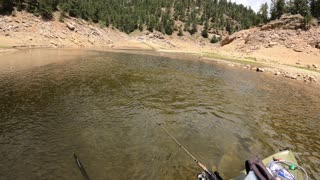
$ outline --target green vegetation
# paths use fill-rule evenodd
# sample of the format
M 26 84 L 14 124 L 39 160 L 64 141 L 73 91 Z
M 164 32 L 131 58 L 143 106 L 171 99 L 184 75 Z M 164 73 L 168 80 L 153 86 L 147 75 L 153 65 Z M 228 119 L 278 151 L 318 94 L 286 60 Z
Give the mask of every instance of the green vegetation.
M 269 21 L 268 14 L 268 5 L 265 3 L 261 5 L 260 11 L 256 13 L 251 9 L 242 5 L 239 5 L 227 0 L 133 0 L 42 0 L 0 0 L 0 14 L 11 14 L 14 10 L 14 6 L 18 10 L 25 10 L 40 16 L 46 20 L 50 20 L 53 16 L 53 12 L 58 10 L 63 14 L 59 21 L 63 21 L 65 15 L 82 18 L 86 20 L 101 24 L 101 26 L 111 26 L 127 33 L 131 33 L 137 29 L 141 31 L 146 29 L 152 32 L 156 30 L 169 35 L 178 30 L 176 23 L 178 21 L 182 22 L 183 30 L 188 32 L 192 35 L 198 31 L 198 28 L 203 27 L 200 34 L 207 39 L 209 30 L 227 30 L 230 34 L 236 31 L 249 28 L 255 25 Z M 279 18 L 282 14 L 287 13 L 295 14 L 299 13 L 306 17 L 306 21 L 310 20 L 308 12 L 314 17 L 320 17 L 320 0 L 272 0 L 271 9 L 271 19 Z
M 314 72 L 320 73 L 320 71 L 319 70 L 306 67 L 299 66 L 287 64 L 284 64 L 284 65 L 297 68 L 309 71 Z
M 293 14 L 299 14 L 303 16 L 308 20 L 311 20 L 311 16 L 316 17 L 320 17 L 320 0 L 272 0 L 271 5 L 271 10 L 270 15 L 271 13 L 271 19 L 275 19 L 280 18 L 282 14 L 288 13 Z
M 268 5 L 267 3 L 263 3 L 260 7 L 260 9 L 258 13 L 259 14 L 261 18 L 263 23 L 267 23 L 268 21 Z
M 183 36 L 183 32 L 181 27 L 179 27 L 179 30 L 177 35 L 179 36 Z
M 306 30 L 310 29 L 310 25 L 312 18 L 311 13 L 308 9 L 304 18 L 304 27 Z
M 243 58 L 235 57 L 231 57 L 218 54 L 214 53 L 203 53 L 203 55 L 209 58 L 217 59 L 222 60 L 233 62 L 241 64 L 246 64 L 244 65 L 248 64 L 254 66 L 261 66 L 262 64 L 258 62 L 255 61 L 255 58 L 247 57 Z
M 11 48 L 9 46 L 0 45 L 0 49 L 4 49 Z
M 210 43 L 216 43 L 220 41 L 221 39 L 221 37 L 217 37 L 216 35 L 213 35 L 211 41 L 210 39 Z
M 208 38 L 208 27 L 209 29 L 208 25 L 209 26 L 207 21 L 206 20 L 203 31 L 201 33 L 202 37 L 207 38 Z
M 176 21 L 183 21 L 183 30 L 193 34 L 197 32 L 200 25 L 207 25 L 202 34 L 207 38 L 207 30 L 214 29 L 225 30 L 226 22 L 232 31 L 249 28 L 261 22 L 261 18 L 252 9 L 231 2 L 226 0 L 142 0 L 55 0 L 0 0 L 0 12 L 3 14 L 9 14 L 13 11 L 13 7 L 17 7 L 18 10 L 26 10 L 42 17 L 49 21 L 53 16 L 53 12 L 59 9 L 63 13 L 67 14 L 73 17 L 77 17 L 97 23 L 104 22 L 105 26 L 111 26 L 127 33 L 132 32 L 137 29 L 141 30 L 146 29 L 150 31 L 157 30 L 169 35 L 175 31 Z M 63 22 L 63 16 L 59 19 Z

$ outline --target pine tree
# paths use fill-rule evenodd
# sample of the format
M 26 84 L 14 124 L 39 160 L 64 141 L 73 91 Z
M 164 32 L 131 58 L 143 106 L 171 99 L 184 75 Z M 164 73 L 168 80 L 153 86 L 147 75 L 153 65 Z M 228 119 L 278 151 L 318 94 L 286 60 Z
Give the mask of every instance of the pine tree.
M 226 31 L 230 32 L 229 33 L 229 34 L 233 34 L 234 33 L 234 29 L 230 20 L 227 20 L 226 23 Z M 250 25 L 247 24 L 247 21 L 244 23 L 246 27 L 247 26 L 249 29 Z
M 30 0 L 27 6 L 27 11 L 34 14 L 38 16 L 39 14 L 39 2 L 36 0 Z
M 210 43 L 216 43 L 220 41 L 221 39 L 222 38 L 215 36 L 217 35 L 213 35 L 210 41 Z
M 294 13 L 295 9 L 294 0 L 288 0 L 286 4 L 287 10 L 287 12 L 291 14 L 296 14 Z
M 179 30 L 177 35 L 179 36 L 183 36 L 183 32 L 181 27 L 180 25 Z
M 310 10 L 313 17 L 320 17 L 320 0 L 311 0 L 310 5 Z
M 276 13 L 277 11 L 276 17 L 279 18 L 284 14 L 286 13 L 286 7 L 285 0 L 277 0 L 276 9 L 277 10 Z
M 155 28 L 156 22 L 155 18 L 152 16 L 148 19 L 150 19 L 149 22 L 147 29 L 148 31 L 153 32 L 154 28 Z
M 140 20 L 138 24 L 140 25 L 138 25 L 139 31 L 143 31 L 144 26 L 143 25 L 142 21 Z
M 39 13 L 43 19 L 48 20 L 52 19 L 53 15 L 52 10 L 53 12 L 53 7 L 54 5 L 52 0 L 39 0 L 39 8 L 38 6 L 39 10 L 38 9 Z
M 191 22 L 190 24 L 190 20 L 188 17 L 188 19 L 185 23 L 184 27 L 184 31 L 189 31 L 190 26 Z
M 13 0 L 0 0 L 0 13 L 5 13 L 3 14 L 9 13 L 10 15 L 13 10 L 13 5 L 14 7 Z
M 197 32 L 197 27 L 196 23 L 192 23 L 192 26 L 190 30 L 189 28 L 189 33 L 192 35 Z
M 294 6 L 292 14 L 299 14 L 303 16 L 306 16 L 309 10 L 308 3 L 307 5 L 307 0 L 294 0 L 293 2 Z
M 259 13 L 259 14 L 261 17 L 263 23 L 267 23 L 268 21 L 268 4 L 267 3 L 263 3 L 260 8 Z
M 209 26 L 207 21 L 206 20 L 203 31 L 201 33 L 202 37 L 207 38 L 208 38 L 208 26 Z
M 307 12 L 304 18 L 304 26 L 305 30 L 309 30 L 310 28 L 310 23 L 312 19 L 312 16 L 310 11 L 308 9 Z
M 270 11 L 271 19 L 274 20 L 277 18 L 277 13 L 276 4 L 276 0 L 271 0 L 271 6 Z

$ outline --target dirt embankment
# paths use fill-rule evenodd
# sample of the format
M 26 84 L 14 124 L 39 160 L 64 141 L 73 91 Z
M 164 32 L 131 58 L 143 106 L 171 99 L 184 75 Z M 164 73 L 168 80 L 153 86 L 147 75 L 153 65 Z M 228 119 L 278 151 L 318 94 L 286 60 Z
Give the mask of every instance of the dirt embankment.
M 256 61 L 262 63 L 268 67 L 273 67 L 271 68 L 265 68 L 266 71 L 271 71 L 276 75 L 280 75 L 292 79 L 300 79 L 309 82 L 316 82 L 319 78 L 320 68 L 320 26 L 316 20 L 313 21 L 309 30 L 304 30 L 303 17 L 299 15 L 284 15 L 279 19 L 271 22 L 262 26 L 238 32 L 224 39 L 221 43 L 222 46 L 219 52 L 222 54 L 231 54 L 235 56 L 250 57 Z
M 60 14 L 56 12 L 52 21 L 43 21 L 41 18 L 25 12 L 17 12 L 15 16 L 0 16 L 0 54 L 13 52 L 17 48 L 47 47 L 60 48 L 65 48 L 108 49 L 136 49 L 191 53 L 200 55 L 202 59 L 220 59 L 232 66 L 239 66 L 260 72 L 268 72 L 291 79 L 298 80 L 302 80 L 306 82 L 316 82 L 320 80 L 320 26 L 315 24 L 310 30 L 306 31 L 302 30 L 302 24 L 303 18 L 300 16 L 284 16 L 280 19 L 269 23 L 263 26 L 241 31 L 227 37 L 219 44 L 211 44 L 209 39 L 203 39 L 199 32 L 192 36 L 185 32 L 183 37 L 177 36 L 177 31 L 171 36 L 164 35 L 159 32 L 137 31 L 128 35 L 112 28 L 103 28 L 98 24 L 94 24 L 80 19 L 69 17 L 62 22 L 58 21 Z M 201 33 L 201 27 L 197 30 Z

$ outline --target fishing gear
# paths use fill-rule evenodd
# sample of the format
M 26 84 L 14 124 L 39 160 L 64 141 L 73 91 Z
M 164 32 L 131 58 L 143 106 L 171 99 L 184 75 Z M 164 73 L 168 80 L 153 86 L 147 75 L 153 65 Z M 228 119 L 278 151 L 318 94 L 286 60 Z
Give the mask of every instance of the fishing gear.
M 78 155 L 74 154 L 74 158 L 77 165 L 82 175 L 84 180 L 90 180 L 88 175 L 86 171 L 85 170 L 85 169 L 80 160 L 77 156 Z
M 273 158 L 273 161 L 268 164 L 270 170 L 271 168 L 271 172 L 273 169 L 281 169 L 282 165 L 280 168 L 278 168 L 280 167 L 275 164 L 283 164 L 287 166 L 290 170 L 294 170 L 299 169 L 305 174 L 305 179 L 303 180 L 308 180 L 309 178 L 307 171 L 301 166 L 293 163 L 289 161 L 286 160 Z M 293 177 L 292 179 L 296 179 L 294 177 L 289 171 L 284 168 L 282 168 L 284 172 L 284 173 L 281 174 L 289 174 L 290 177 Z M 279 174 L 278 170 L 277 172 L 273 172 L 275 174 Z M 272 168 L 273 164 L 275 167 L 276 168 Z
M 129 90 L 116 78 L 112 76 L 111 77 L 111 78 L 118 82 L 120 86 L 124 89 L 126 94 L 134 100 L 137 104 L 141 106 L 156 124 L 172 139 L 187 155 L 203 170 L 207 176 L 209 180 L 223 180 L 217 171 L 216 171 L 213 173 L 210 172 L 206 166 L 199 161 L 183 146 L 168 130 L 159 122 L 155 116 L 147 111 L 145 106 L 131 94 Z

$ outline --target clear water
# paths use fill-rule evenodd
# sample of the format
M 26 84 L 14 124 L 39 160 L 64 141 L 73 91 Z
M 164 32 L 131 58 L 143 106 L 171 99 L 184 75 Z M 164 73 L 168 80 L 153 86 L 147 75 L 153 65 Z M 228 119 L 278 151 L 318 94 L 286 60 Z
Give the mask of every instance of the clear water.
M 320 138 L 319 134 L 320 122 L 320 92 L 319 87 L 239 69 L 231 69 L 215 63 L 208 63 L 149 55 L 71 50 L 22 50 L 14 54 L 0 56 L 0 179 L 81 179 L 81 175 L 73 159 L 73 153 L 77 153 L 91 178 L 96 179 L 195 179 L 200 170 L 194 162 L 155 124 L 150 115 L 154 116 L 197 158 L 211 169 L 217 170 L 227 179 L 234 177 L 244 168 L 244 161 L 257 154 L 262 158 L 274 153 L 279 149 L 288 147 L 293 150 L 300 164 L 306 168 L 314 179 L 320 179 Z M 137 100 L 144 104 L 145 108 L 141 107 L 128 93 L 132 94 Z

